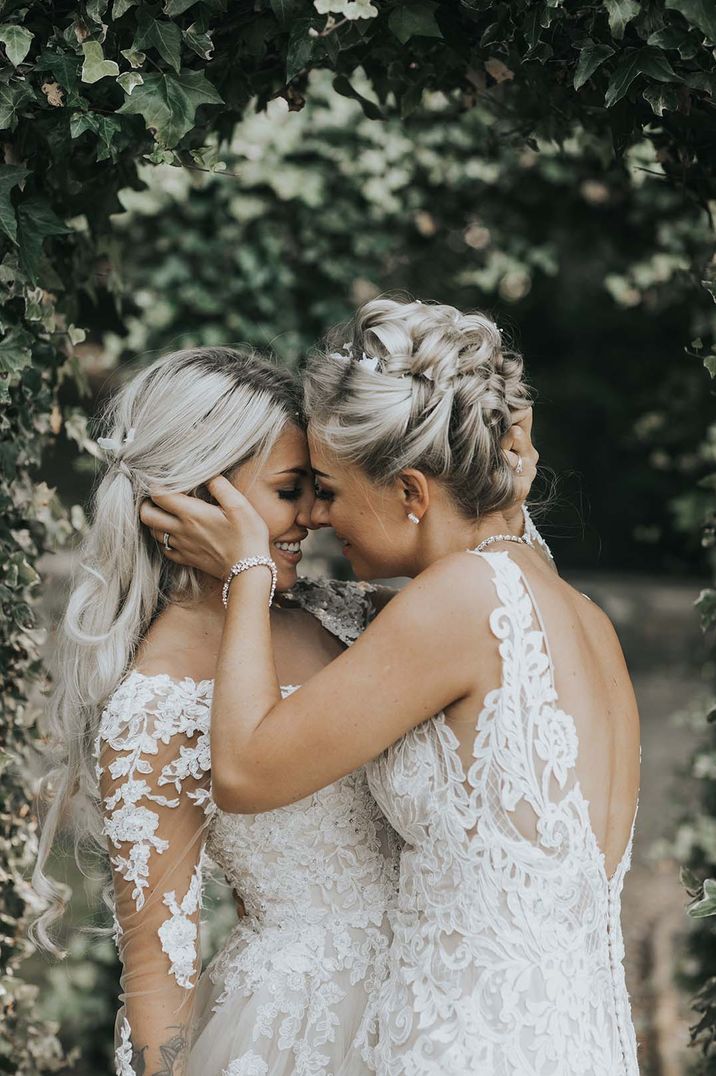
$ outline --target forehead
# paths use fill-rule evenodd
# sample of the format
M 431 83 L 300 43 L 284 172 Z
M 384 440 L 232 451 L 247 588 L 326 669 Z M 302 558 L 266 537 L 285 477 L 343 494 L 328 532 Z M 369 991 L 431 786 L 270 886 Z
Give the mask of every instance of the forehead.
M 307 434 L 307 438 L 310 455 L 310 461 L 313 469 L 328 475 L 335 475 L 342 467 L 322 440 L 317 435 L 309 423 Z
M 306 468 L 309 462 L 308 455 L 308 445 L 304 431 L 295 425 L 291 424 L 281 433 L 274 445 L 267 459 L 266 469 L 275 472 L 296 468 Z

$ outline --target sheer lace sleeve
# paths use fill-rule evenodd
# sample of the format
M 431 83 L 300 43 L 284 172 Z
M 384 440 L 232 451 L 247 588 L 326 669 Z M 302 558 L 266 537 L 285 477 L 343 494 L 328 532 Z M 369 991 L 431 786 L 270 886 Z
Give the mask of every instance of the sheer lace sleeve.
M 209 785 L 209 730 L 211 682 L 177 681 L 165 675 L 148 677 L 133 671 L 111 698 L 101 720 L 96 748 L 99 784 L 115 894 L 116 938 L 122 965 L 122 1005 L 117 1022 L 116 1070 L 119 1076 L 142 1076 L 146 1073 L 183 1073 L 189 1043 L 194 987 L 200 970 L 199 925 L 202 891 L 202 855 L 207 818 L 211 803 Z

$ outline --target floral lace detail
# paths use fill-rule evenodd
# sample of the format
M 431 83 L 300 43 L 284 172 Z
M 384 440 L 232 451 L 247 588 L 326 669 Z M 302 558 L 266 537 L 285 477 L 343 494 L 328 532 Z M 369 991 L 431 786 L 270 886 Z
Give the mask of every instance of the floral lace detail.
M 194 870 L 186 895 L 179 905 L 174 890 L 163 894 L 164 903 L 172 913 L 170 918 L 164 921 L 158 929 L 162 949 L 170 959 L 170 971 L 180 986 L 190 990 L 194 985 L 190 978 L 196 970 L 198 929 L 196 923 L 188 916 L 199 911 L 202 892 L 202 878 L 201 863 Z
M 116 935 L 123 963 L 124 1008 L 119 1017 L 116 1062 L 119 1076 L 133 1076 L 131 1028 L 149 1053 L 174 1035 L 178 1024 L 195 1029 L 185 1064 L 191 1076 L 220 1071 L 227 1076 L 267 1076 L 278 1048 L 287 1071 L 298 1076 L 360 1076 L 368 1071 L 351 1045 L 371 997 L 386 975 L 390 933 L 388 912 L 397 892 L 398 840 L 382 816 L 369 791 L 363 769 L 295 804 L 256 816 L 226 815 L 212 802 L 210 787 L 210 716 L 213 682 L 132 673 L 119 685 L 102 715 L 96 744 L 98 779 L 112 780 L 111 790 L 103 792 L 104 826 L 110 849 L 119 909 Z M 243 899 L 246 911 L 196 988 L 202 857 L 208 853 Z M 348 646 L 358 637 L 372 616 L 371 588 L 349 583 L 314 583 L 302 579 L 290 596 Z M 226 1052 L 219 1061 L 216 1050 L 224 1028 Z
M 375 614 L 370 596 L 375 589 L 371 584 L 363 582 L 358 583 L 350 581 L 326 580 L 316 581 L 300 578 L 291 590 L 285 593 L 287 597 L 295 601 L 304 609 L 314 615 L 327 630 L 347 645 L 354 643 Z
M 258 1055 L 251 1051 L 241 1059 L 232 1061 L 229 1065 L 227 1069 L 223 1070 L 222 1076 L 268 1076 L 269 1070 L 267 1063 Z
M 413 730 L 367 768 L 371 789 L 391 822 L 408 843 L 403 851 L 389 977 L 374 999 L 372 1019 L 379 1029 L 377 1049 L 363 1052 L 380 1073 L 392 1076 L 461 1076 L 475 1072 L 521 1076 L 637 1076 L 636 1044 L 622 964 L 623 944 L 619 915 L 621 886 L 630 860 L 631 837 L 619 867 L 610 880 L 590 821 L 588 807 L 575 774 L 579 746 L 573 718 L 560 709 L 543 632 L 535 627 L 536 611 L 519 567 L 505 552 L 478 554 L 490 565 L 500 606 L 489 617 L 502 662 L 502 685 L 488 693 L 477 722 L 472 765 L 464 772 L 457 738 L 442 714 Z
M 113 695 L 102 715 L 95 747 L 98 782 L 104 771 L 99 761 L 103 743 L 117 753 L 107 769 L 113 779 L 126 778 L 104 802 L 105 811 L 104 832 L 116 849 L 124 842 L 130 844 L 129 856 L 110 857 L 111 864 L 124 879 L 134 883 L 132 894 L 138 912 L 144 905 L 144 891 L 148 886 L 151 850 L 163 854 L 169 842 L 157 836 L 159 817 L 157 811 L 141 804 L 142 799 L 159 807 L 177 808 L 179 800 L 154 793 L 144 776 L 154 773 L 149 757 L 158 755 L 160 743 L 166 746 L 176 737 L 198 737 L 191 746 L 180 745 L 178 757 L 163 766 L 156 782 L 158 786 L 171 785 L 178 794 L 186 777 L 200 779 L 210 768 L 209 731 L 211 682 L 175 681 L 167 676 L 147 677 L 133 670 Z M 208 790 L 200 789 L 186 793 L 197 802 L 207 803 Z
M 252 1058 L 263 1040 L 267 1051 L 273 1041 L 294 1057 L 291 1072 L 299 1076 L 334 1076 L 336 1043 L 345 1041 L 338 1008 L 347 1004 L 356 1012 L 356 1029 L 372 995 L 386 976 L 390 932 L 387 914 L 397 890 L 397 842 L 369 793 L 364 770 L 360 770 L 295 804 L 256 816 L 216 815 L 208 837 L 207 851 L 241 892 L 247 910 L 207 972 L 217 988 L 214 1012 L 228 1005 L 251 1004 L 251 1035 L 246 1054 L 234 1060 L 238 1064 Z M 356 1072 L 364 1071 L 358 1059 Z
M 121 1026 L 120 1033 L 120 1043 L 115 1052 L 115 1058 L 116 1076 L 136 1076 L 132 1063 L 133 1048 L 131 1041 L 131 1029 L 128 1021 L 125 1017 Z

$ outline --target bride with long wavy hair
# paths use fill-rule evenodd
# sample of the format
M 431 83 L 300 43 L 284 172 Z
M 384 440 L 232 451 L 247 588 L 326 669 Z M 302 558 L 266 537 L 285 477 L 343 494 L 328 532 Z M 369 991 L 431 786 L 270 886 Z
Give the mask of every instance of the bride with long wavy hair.
M 107 465 L 94 498 L 92 517 L 61 631 L 49 733 L 53 758 L 45 789 L 50 805 L 42 830 L 33 886 L 46 907 L 33 929 L 37 943 L 59 956 L 54 929 L 70 895 L 47 875 L 47 860 L 59 829 L 71 819 L 79 850 L 110 862 L 107 899 L 113 910 L 122 970 L 122 1003 L 117 1017 L 116 1069 L 123 1076 L 157 1073 L 221 1074 L 356 1073 L 353 1048 L 371 990 L 382 975 L 389 938 L 386 911 L 395 894 L 397 842 L 369 793 L 361 771 L 292 806 L 255 818 L 226 815 L 212 801 L 209 733 L 213 680 L 224 614 L 220 586 L 202 572 L 171 564 L 139 520 L 139 506 L 151 489 L 207 496 L 204 483 L 221 473 L 249 496 L 270 532 L 281 602 L 274 610 L 277 662 L 286 694 L 334 658 L 357 637 L 373 613 L 369 593 L 354 584 L 298 582 L 296 573 L 314 499 L 299 387 L 289 375 L 251 354 L 225 348 L 198 348 L 169 354 L 133 376 L 112 398 L 101 422 Z M 242 898 L 246 909 L 213 962 L 201 976 L 199 930 L 204 862 L 208 854 Z

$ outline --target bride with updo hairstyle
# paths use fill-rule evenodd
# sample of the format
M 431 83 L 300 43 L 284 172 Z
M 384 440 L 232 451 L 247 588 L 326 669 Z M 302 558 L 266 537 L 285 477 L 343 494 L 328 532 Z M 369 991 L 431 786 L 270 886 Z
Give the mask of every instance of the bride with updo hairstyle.
M 356 575 L 365 580 L 407 575 L 411 581 L 377 615 L 352 648 L 282 699 L 271 649 L 270 576 L 261 559 L 271 551 L 264 524 L 241 493 L 220 477 L 210 484 L 216 507 L 181 498 L 158 498 L 180 563 L 225 567 L 228 601 L 212 715 L 212 742 L 223 746 L 214 768 L 215 792 L 222 809 L 239 812 L 276 809 L 365 766 L 373 795 L 403 842 L 387 972 L 374 991 L 369 1008 L 374 1041 L 361 1043 L 361 1058 L 380 1076 L 638 1076 L 636 1044 L 624 974 L 619 898 L 629 865 L 639 783 L 639 721 L 634 694 L 616 633 L 603 611 L 559 577 L 530 525 L 521 533 L 510 525 L 519 484 L 508 441 L 512 412 L 529 400 L 520 356 L 506 347 L 492 318 L 435 303 L 379 299 L 367 303 L 308 363 L 305 399 L 312 464 L 317 480 L 315 522 L 333 526 Z
M 500 443 L 512 424 L 514 413 L 532 404 L 523 376 L 522 356 L 503 347 L 500 330 L 490 318 L 480 313 L 465 314 L 447 305 L 377 299 L 363 305 L 350 324 L 328 334 L 326 350 L 310 359 L 304 378 L 305 405 L 314 434 L 340 458 L 359 465 L 374 482 L 383 483 L 406 467 L 418 467 L 442 482 L 467 519 L 513 507 L 515 474 Z

